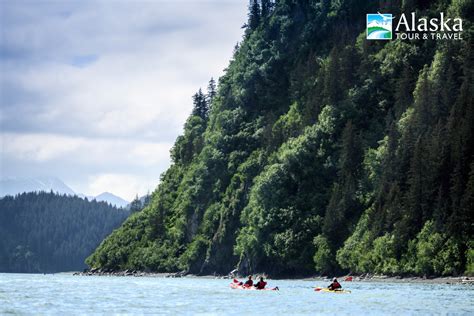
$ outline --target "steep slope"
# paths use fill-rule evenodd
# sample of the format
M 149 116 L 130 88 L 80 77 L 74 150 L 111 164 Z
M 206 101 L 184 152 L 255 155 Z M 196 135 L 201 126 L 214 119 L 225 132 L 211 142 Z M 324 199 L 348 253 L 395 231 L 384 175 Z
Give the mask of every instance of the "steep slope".
M 424 274 L 456 274 L 473 271 L 474 135 L 472 44 L 473 3 L 468 1 L 404 2 L 403 7 L 380 1 L 299 1 L 283 0 L 274 5 L 269 1 L 254 2 L 250 9 L 247 31 L 218 86 L 217 95 L 197 93 L 194 98 L 195 107 L 172 151 L 173 164 L 163 175 L 148 207 L 130 217 L 120 229 L 111 234 L 86 261 L 92 267 L 147 269 L 158 271 L 186 270 L 195 273 L 226 273 L 238 266 L 241 273 L 263 271 L 277 275 L 298 275 L 341 271 Z M 384 11 L 397 14 L 416 10 L 419 15 L 435 16 L 441 11 L 464 18 L 463 41 L 366 41 L 365 36 L 365 13 Z
M 28 272 L 33 273 L 81 270 L 85 268 L 84 260 L 99 243 L 125 220 L 128 215 L 127 211 L 113 207 L 105 203 L 93 201 L 89 202 L 77 197 L 41 192 L 42 193 L 23 193 L 14 197 L 8 196 L 0 199 L 0 272 Z

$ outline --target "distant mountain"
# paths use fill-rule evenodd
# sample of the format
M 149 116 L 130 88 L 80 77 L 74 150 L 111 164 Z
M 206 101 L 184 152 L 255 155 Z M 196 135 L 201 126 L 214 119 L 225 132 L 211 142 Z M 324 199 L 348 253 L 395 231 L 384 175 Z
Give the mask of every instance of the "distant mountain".
M 7 195 L 11 195 L 13 196 L 19 193 L 28 192 L 42 192 L 40 191 L 48 192 L 52 191 L 61 194 L 73 195 L 76 193 L 74 191 L 59 179 L 54 177 L 41 177 L 37 178 L 19 177 L 9 177 L 0 179 L 0 198 Z
M 102 193 L 96 196 L 87 196 L 81 193 L 75 193 L 72 189 L 59 179 L 55 177 L 37 177 L 33 178 L 25 177 L 8 177 L 0 179 L 0 197 L 8 195 L 14 196 L 20 193 L 37 192 L 51 192 L 73 196 L 76 195 L 81 198 L 86 198 L 89 200 L 103 201 L 117 207 L 126 207 L 130 202 L 127 201 L 111 193 L 107 192 Z
M 389 30 L 390 30 L 390 28 L 391 22 L 380 22 L 375 20 L 368 23 L 367 27 L 369 28 L 374 27 L 378 27 L 383 28 Z
M 95 197 L 87 197 L 90 199 L 94 199 L 97 201 L 103 201 L 111 204 L 117 207 L 122 207 L 124 208 L 131 203 L 113 194 L 108 192 L 105 192 Z

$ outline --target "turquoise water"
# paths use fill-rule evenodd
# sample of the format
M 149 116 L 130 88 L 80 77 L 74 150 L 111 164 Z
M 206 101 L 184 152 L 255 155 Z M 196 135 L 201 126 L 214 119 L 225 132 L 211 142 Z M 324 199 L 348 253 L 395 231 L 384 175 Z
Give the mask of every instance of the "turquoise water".
M 79 314 L 181 314 L 200 315 L 246 314 L 324 314 L 328 315 L 343 314 L 374 314 L 457 314 L 474 315 L 474 286 L 465 285 L 352 282 L 343 283 L 344 287 L 351 290 L 352 294 L 338 294 L 314 292 L 311 287 L 327 285 L 321 282 L 294 280 L 269 280 L 269 286 L 279 286 L 280 291 L 254 291 L 232 290 L 229 287 L 230 280 L 184 278 L 176 279 L 153 277 L 96 277 L 74 276 L 66 274 L 46 275 L 24 274 L 0 274 L 0 314 L 58 314 L 62 315 Z

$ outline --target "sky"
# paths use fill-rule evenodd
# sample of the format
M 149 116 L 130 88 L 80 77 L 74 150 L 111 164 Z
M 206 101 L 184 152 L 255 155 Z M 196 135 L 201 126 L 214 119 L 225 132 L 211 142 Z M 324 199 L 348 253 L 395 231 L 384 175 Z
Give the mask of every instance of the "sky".
M 205 89 L 210 78 L 219 78 L 230 60 L 234 46 L 242 37 L 247 11 L 247 1 L 238 0 L 84 1 L 0 0 L 0 177 L 56 177 L 62 180 L 77 193 L 96 195 L 107 191 L 129 200 L 153 191 L 159 182 L 159 177 L 170 164 L 169 151 L 192 109 L 192 95 L 201 87 Z

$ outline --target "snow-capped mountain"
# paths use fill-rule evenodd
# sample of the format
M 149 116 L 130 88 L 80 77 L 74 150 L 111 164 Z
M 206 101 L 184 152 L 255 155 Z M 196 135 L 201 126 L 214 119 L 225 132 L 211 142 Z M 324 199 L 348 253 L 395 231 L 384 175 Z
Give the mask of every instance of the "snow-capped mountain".
M 107 192 L 102 193 L 96 196 L 87 196 L 83 194 L 74 192 L 72 189 L 59 179 L 54 177 L 40 177 L 36 178 L 20 177 L 8 177 L 0 179 L 0 198 L 7 195 L 11 195 L 13 196 L 20 193 L 29 192 L 38 192 L 42 191 L 47 192 L 53 191 L 54 193 L 70 195 L 76 195 L 82 198 L 86 198 L 89 200 L 103 201 L 111 204 L 117 207 L 126 207 L 129 203 L 129 202 L 111 193 Z
M 105 192 L 95 197 L 89 197 L 89 199 L 94 199 L 97 201 L 103 201 L 111 204 L 116 206 L 117 207 L 126 207 L 130 202 L 127 201 L 113 194 L 108 192 Z
M 390 21 L 382 22 L 376 21 L 378 20 L 374 20 L 367 24 L 367 26 L 370 28 L 371 27 L 380 27 L 385 29 L 389 29 L 390 27 Z
M 37 178 L 19 177 L 8 177 L 0 179 L 0 197 L 7 195 L 15 195 L 19 193 L 27 192 L 42 191 L 48 192 L 52 191 L 61 194 L 74 195 L 75 193 L 73 190 L 60 180 L 54 177 L 41 177 Z

